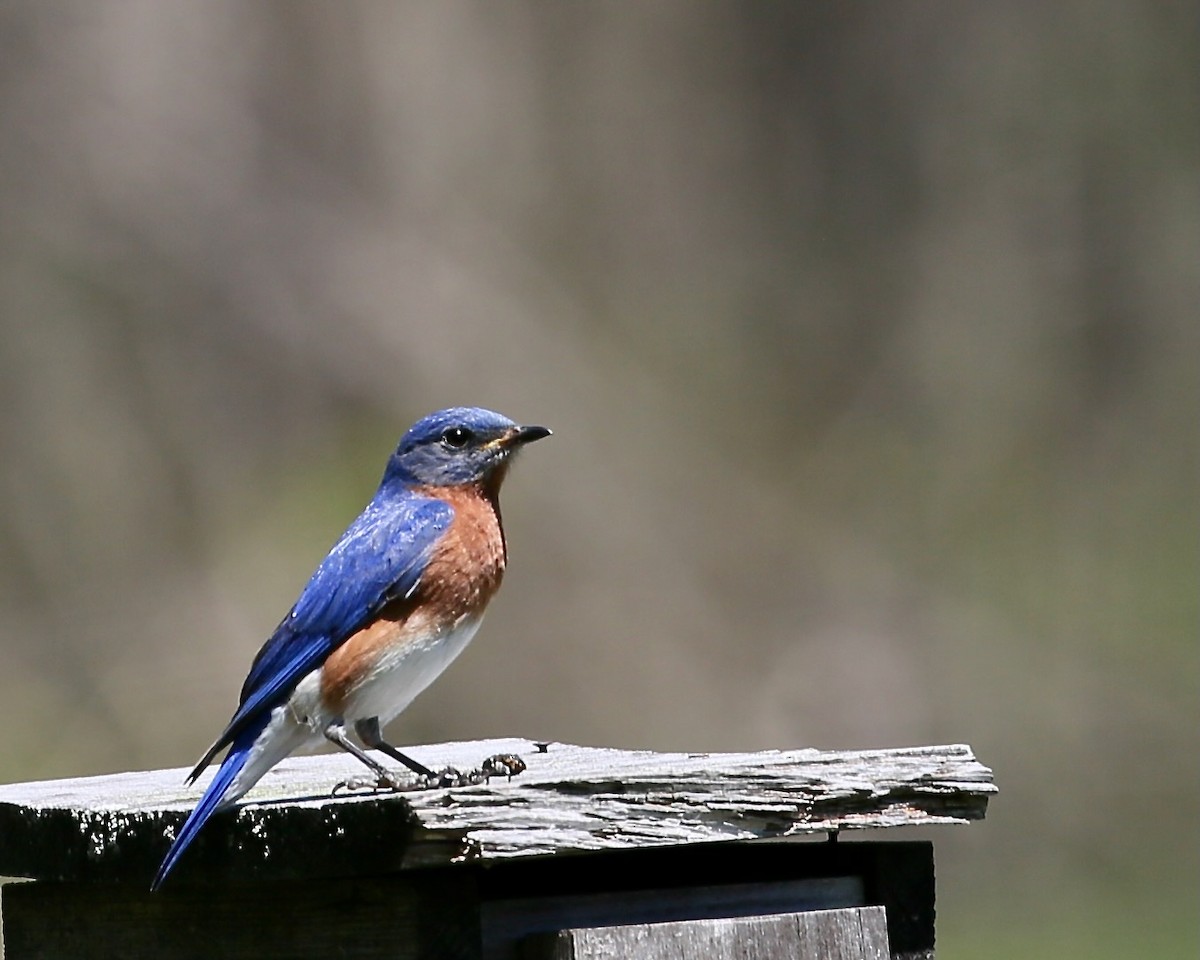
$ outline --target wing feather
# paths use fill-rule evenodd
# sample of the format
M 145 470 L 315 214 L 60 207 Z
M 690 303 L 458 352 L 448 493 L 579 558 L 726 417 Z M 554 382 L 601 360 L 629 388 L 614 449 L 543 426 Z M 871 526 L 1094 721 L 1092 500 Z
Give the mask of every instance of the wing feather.
M 330 653 L 361 628 L 390 600 L 410 594 L 417 586 L 436 542 L 453 521 L 454 509 L 443 501 L 414 495 L 397 499 L 394 493 L 387 498 L 378 495 L 335 544 L 309 580 L 298 600 L 257 654 L 242 688 L 239 706 L 223 732 L 195 768 L 190 779 L 194 780 L 219 750 L 236 739 L 241 732 L 286 699 L 301 679 L 321 664 Z

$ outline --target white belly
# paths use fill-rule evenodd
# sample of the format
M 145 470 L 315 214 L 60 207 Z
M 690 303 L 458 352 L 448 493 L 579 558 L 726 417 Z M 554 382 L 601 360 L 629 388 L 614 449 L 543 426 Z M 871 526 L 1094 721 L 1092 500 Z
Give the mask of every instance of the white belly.
M 402 646 L 394 647 L 381 655 L 372 669 L 347 697 L 342 715 L 348 724 L 359 719 L 378 717 L 381 725 L 386 724 L 403 710 L 443 672 L 462 652 L 478 630 L 483 616 L 462 619 L 448 629 L 427 636 L 417 637 Z
M 273 709 L 266 727 L 255 743 L 247 762 L 227 792 L 222 806 L 228 806 L 249 789 L 269 769 L 293 751 L 314 749 L 325 743 L 324 730 L 332 723 L 340 721 L 350 728 L 356 720 L 377 717 L 383 726 L 400 713 L 453 662 L 474 636 L 483 618 L 479 617 L 461 619 L 457 624 L 438 633 L 414 637 L 410 643 L 389 650 L 381 656 L 367 675 L 347 697 L 340 717 L 331 713 L 321 701 L 321 669 L 311 672 L 300 682 L 287 703 Z

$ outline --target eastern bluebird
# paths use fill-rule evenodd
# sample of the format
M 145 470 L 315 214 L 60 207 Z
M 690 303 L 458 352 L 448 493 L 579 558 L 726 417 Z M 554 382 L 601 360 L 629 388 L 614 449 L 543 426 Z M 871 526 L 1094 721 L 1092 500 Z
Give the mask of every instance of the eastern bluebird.
M 194 782 L 220 749 L 229 748 L 214 778 L 175 839 L 151 886 L 157 890 L 208 819 L 217 811 L 230 807 L 278 762 L 296 750 L 331 741 L 370 767 L 381 785 L 401 786 L 390 772 L 349 738 L 350 727 L 364 747 L 377 749 L 417 773 L 428 784 L 437 776 L 384 740 L 380 730 L 449 666 L 476 633 L 488 602 L 499 588 L 506 564 L 506 548 L 497 495 L 514 451 L 551 433 L 543 426 L 521 426 L 496 413 L 478 408 L 450 408 L 422 418 L 403 436 L 371 501 L 330 550 L 291 609 L 256 656 L 242 688 L 239 705 L 228 725 L 191 772 L 188 783 Z

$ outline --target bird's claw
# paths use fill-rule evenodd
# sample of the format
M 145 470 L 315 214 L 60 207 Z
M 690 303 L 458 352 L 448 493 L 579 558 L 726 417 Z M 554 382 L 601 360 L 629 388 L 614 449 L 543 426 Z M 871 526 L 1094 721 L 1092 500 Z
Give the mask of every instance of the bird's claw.
M 341 791 L 352 792 L 363 791 L 380 792 L 384 791 L 399 792 L 411 790 L 415 788 L 413 784 L 405 784 L 389 774 L 375 777 L 353 777 L 345 779 L 334 786 L 332 793 L 335 797 Z
M 431 774 L 419 776 L 413 781 L 405 782 L 390 774 L 381 774 L 375 777 L 354 777 L 345 779 L 334 786 L 332 793 L 365 791 L 376 792 L 405 792 L 473 786 L 485 784 L 493 777 L 503 776 L 510 780 L 514 776 L 526 770 L 526 763 L 516 754 L 497 754 L 484 759 L 478 768 L 465 772 L 449 766 Z
M 418 778 L 416 789 L 458 788 L 485 784 L 494 776 L 504 776 L 509 779 L 525 770 L 527 765 L 516 754 L 497 754 L 485 759 L 478 768 L 464 772 L 452 767 L 447 767 L 429 776 Z
M 429 775 L 418 778 L 417 789 L 433 789 L 469 786 L 479 782 L 472 779 L 471 773 L 465 774 L 454 767 L 448 766 Z

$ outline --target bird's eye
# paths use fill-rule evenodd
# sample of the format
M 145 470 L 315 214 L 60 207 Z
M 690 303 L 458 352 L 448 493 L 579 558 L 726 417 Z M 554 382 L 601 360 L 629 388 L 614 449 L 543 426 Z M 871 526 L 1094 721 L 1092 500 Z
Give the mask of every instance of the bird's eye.
M 461 427 L 452 427 L 445 430 L 441 437 L 441 441 L 445 446 L 456 449 L 462 449 L 473 439 L 474 435 L 471 430 Z

